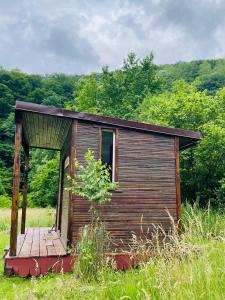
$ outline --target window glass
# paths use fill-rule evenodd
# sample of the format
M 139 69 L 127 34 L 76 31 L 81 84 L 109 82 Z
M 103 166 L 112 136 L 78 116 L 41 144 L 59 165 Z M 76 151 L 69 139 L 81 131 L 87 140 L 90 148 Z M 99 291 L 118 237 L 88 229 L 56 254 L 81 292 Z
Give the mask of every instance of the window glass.
M 101 155 L 101 159 L 103 163 L 110 167 L 109 169 L 110 173 L 111 179 L 113 182 L 114 172 L 113 168 L 114 162 L 113 164 L 114 156 L 114 132 L 111 130 L 102 130 L 102 140 Z

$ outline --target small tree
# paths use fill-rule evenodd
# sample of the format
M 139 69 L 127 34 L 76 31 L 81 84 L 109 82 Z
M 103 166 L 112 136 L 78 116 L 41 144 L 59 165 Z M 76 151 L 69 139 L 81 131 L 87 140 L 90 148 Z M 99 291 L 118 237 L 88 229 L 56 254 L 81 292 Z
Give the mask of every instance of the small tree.
M 89 150 L 84 154 L 85 164 L 80 164 L 77 160 L 75 163 L 76 172 L 74 178 L 68 177 L 71 181 L 71 186 L 69 190 L 76 194 L 81 196 L 90 201 L 91 203 L 89 211 L 91 212 L 91 224 L 88 224 L 83 227 L 80 232 L 80 240 L 76 247 L 78 253 L 78 257 L 75 270 L 79 277 L 83 277 L 88 280 L 99 280 L 101 277 L 101 272 L 105 265 L 105 252 L 107 251 L 109 243 L 109 235 L 105 227 L 105 225 L 101 220 L 99 212 L 96 208 L 95 204 L 100 204 L 111 200 L 112 192 L 116 189 L 118 184 L 114 182 L 111 182 L 109 168 L 103 164 L 101 160 L 96 160 L 94 157 L 94 151 Z
M 92 212 L 97 210 L 93 203 L 98 204 L 106 202 L 111 201 L 112 192 L 117 188 L 118 184 L 115 182 L 111 182 L 109 168 L 108 166 L 103 164 L 101 160 L 96 160 L 94 157 L 94 152 L 89 149 L 84 155 L 85 163 L 84 165 L 80 164 L 76 159 L 75 166 L 75 170 L 76 170 L 74 178 L 68 177 L 71 181 L 71 186 L 69 189 L 74 193 L 85 198 L 91 202 L 90 211 Z

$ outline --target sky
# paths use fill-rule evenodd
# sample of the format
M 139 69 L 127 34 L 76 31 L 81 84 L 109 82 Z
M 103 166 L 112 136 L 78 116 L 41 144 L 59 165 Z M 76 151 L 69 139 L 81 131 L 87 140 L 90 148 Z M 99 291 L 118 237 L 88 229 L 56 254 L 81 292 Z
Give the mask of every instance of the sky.
M 116 0 L 72 0 L 0 0 L 0 66 L 7 69 L 13 69 L 17 68 L 25 72 L 44 74 L 52 73 L 85 74 L 101 71 L 102 66 L 108 65 L 111 70 L 120 68 L 128 53 L 132 51 L 136 53 L 139 58 L 143 58 L 152 51 L 154 55 L 154 62 L 158 64 L 173 63 L 180 61 L 187 61 L 200 59 L 225 58 L 225 0 Z

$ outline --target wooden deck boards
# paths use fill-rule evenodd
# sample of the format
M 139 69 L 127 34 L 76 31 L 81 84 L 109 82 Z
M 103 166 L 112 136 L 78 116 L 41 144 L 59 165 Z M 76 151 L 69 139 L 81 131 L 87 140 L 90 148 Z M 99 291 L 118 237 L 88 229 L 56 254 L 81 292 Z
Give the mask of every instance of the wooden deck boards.
M 27 228 L 24 234 L 19 234 L 17 237 L 17 253 L 16 257 L 24 257 L 22 258 L 31 257 L 39 257 L 58 256 L 62 256 L 66 255 L 66 251 L 62 244 L 61 240 L 57 233 L 53 231 L 49 233 L 49 228 L 45 228 Z

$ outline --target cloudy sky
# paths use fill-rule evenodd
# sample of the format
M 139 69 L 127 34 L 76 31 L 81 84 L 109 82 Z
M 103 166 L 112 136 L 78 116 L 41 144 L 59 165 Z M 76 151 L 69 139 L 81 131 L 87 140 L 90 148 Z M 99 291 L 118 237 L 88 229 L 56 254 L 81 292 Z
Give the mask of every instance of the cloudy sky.
M 123 60 L 130 51 L 134 51 L 139 57 L 143 57 L 153 51 L 156 64 L 173 63 L 179 61 L 185 61 L 208 58 L 220 58 L 225 57 L 225 0 L 113 0 L 36 0 L 0 0 L 0 65 L 7 69 L 19 68 L 23 71 L 31 73 L 45 73 L 60 72 L 76 74 L 100 71 L 102 66 L 108 64 L 111 70 L 120 67 Z

